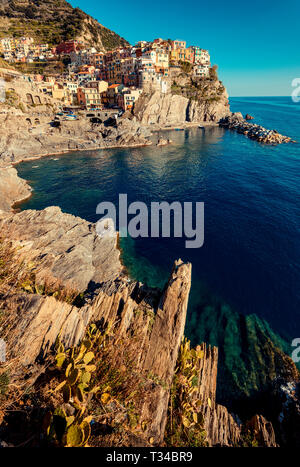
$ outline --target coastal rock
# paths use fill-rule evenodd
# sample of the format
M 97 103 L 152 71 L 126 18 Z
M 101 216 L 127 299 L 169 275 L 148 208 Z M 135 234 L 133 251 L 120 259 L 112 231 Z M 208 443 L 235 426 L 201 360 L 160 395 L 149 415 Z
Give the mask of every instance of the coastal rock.
M 233 130 L 261 143 L 274 145 L 278 144 L 294 142 L 291 138 L 280 134 L 275 130 L 268 130 L 260 125 L 248 123 L 242 116 L 241 114 L 232 113 L 231 115 L 221 119 L 219 123 L 220 126 L 229 129 Z
M 218 100 L 209 100 L 201 102 L 193 100 L 190 101 L 187 111 L 187 120 L 191 122 L 200 122 L 198 123 L 207 122 L 212 122 L 217 123 L 221 119 L 227 116 L 229 112 L 229 107 L 226 95 Z
M 246 114 L 245 116 L 245 120 L 252 120 L 255 118 L 249 114 Z
M 157 143 L 157 146 L 165 146 L 169 144 L 170 144 L 170 140 L 166 139 L 160 138 Z
M 32 385 L 40 373 L 40 368 L 59 335 L 62 343 L 67 347 L 77 345 L 83 337 L 89 322 L 113 323 L 116 342 L 129 336 L 138 333 L 140 345 L 136 350 L 136 361 L 141 374 L 155 375 L 155 380 L 150 379 L 147 384 L 147 397 L 143 400 L 140 415 L 141 423 L 147 420 L 147 427 L 143 438 L 135 441 L 133 445 L 148 446 L 147 439 L 153 438 L 155 446 L 163 442 L 169 398 L 169 388 L 172 381 L 179 348 L 183 336 L 191 278 L 191 265 L 182 263 L 179 259 L 174 265 L 173 270 L 164 291 L 159 297 L 139 283 L 128 283 L 124 280 L 115 280 L 101 289 L 91 304 L 78 308 L 62 302 L 58 302 L 55 298 L 22 293 L 13 296 L 7 295 L 1 304 L 7 312 L 14 302 L 14 313 L 10 310 L 6 324 L 7 333 L 2 330 L 1 334 L 7 343 L 8 359 L 15 359 L 16 363 L 12 377 L 16 382 L 26 367 L 30 367 Z M 202 410 L 208 443 L 212 446 L 239 446 L 241 439 L 241 427 L 225 407 L 216 403 L 216 386 L 218 355 L 217 349 L 201 344 L 204 356 L 198 369 L 198 394 L 202 401 Z M 273 435 L 270 425 L 265 421 L 264 425 L 257 426 L 257 433 L 263 437 L 265 446 L 274 445 L 269 432 Z M 149 328 L 150 314 L 154 312 L 154 324 Z M 140 313 L 143 308 L 147 311 Z
M 176 126 L 188 122 L 192 123 L 211 122 L 216 122 L 230 114 L 228 95 L 225 89 L 218 80 L 214 81 L 201 82 L 195 81 L 187 74 L 180 74 L 176 79 L 176 85 L 170 86 L 167 92 L 162 92 L 158 90 L 152 90 L 143 93 L 135 104 L 134 113 L 141 123 L 149 125 L 157 125 L 161 127 L 168 126 Z
M 143 444 L 147 445 L 147 440 L 151 435 L 157 444 L 161 443 L 164 436 L 169 397 L 169 389 L 173 376 L 179 348 L 183 336 L 191 278 L 191 265 L 180 261 L 175 262 L 170 278 L 164 290 L 157 301 L 154 295 L 156 305 L 152 308 L 149 304 L 149 292 L 139 283 L 129 284 L 125 281 L 112 282 L 98 294 L 93 303 L 80 308 L 58 301 L 52 297 L 37 296 L 23 293 L 14 296 L 15 312 L 10 311 L 6 323 L 7 332 L 2 330 L 1 335 L 6 341 L 8 358 L 16 358 L 15 374 L 11 377 L 17 378 L 24 367 L 37 365 L 37 360 L 45 359 L 59 334 L 61 341 L 68 347 L 78 344 L 83 337 L 89 322 L 113 323 L 115 341 L 138 332 L 140 345 L 136 348 L 136 360 L 141 374 L 153 375 L 166 383 L 162 385 L 149 378 L 149 390 L 141 408 L 141 420 L 147 420 L 147 428 Z M 0 302 L 8 311 L 13 298 L 8 295 Z M 155 313 L 154 323 L 149 327 L 150 311 Z M 144 307 L 146 311 L 136 317 L 137 312 Z M 35 376 L 40 372 L 36 367 Z M 23 313 L 17 313 L 20 308 Z
M 10 211 L 13 204 L 26 198 L 31 195 L 31 189 L 27 183 L 22 179 L 18 177 L 17 170 L 12 167 L 7 168 L 0 168 L 0 211 Z
M 15 214 L 0 215 L 0 228 L 2 234 L 20 247 L 18 251 L 21 256 L 36 263 L 36 275 L 43 281 L 48 275 L 81 292 L 85 290 L 90 282 L 99 283 L 114 279 L 121 272 L 122 268 L 119 257 L 120 253 L 116 247 L 117 239 L 117 234 L 113 237 L 107 237 L 101 238 L 97 235 L 95 225 L 72 215 L 63 213 L 59 207 L 49 207 L 41 211 L 28 210 Z
M 245 424 L 244 431 L 250 430 L 250 432 L 254 434 L 257 442 L 260 447 L 276 447 L 277 445 L 275 438 L 275 433 L 272 424 L 266 420 L 263 416 L 259 415 L 255 415 Z
M 152 124 L 158 124 L 162 126 L 167 125 L 176 125 L 186 121 L 186 114 L 189 102 L 189 101 L 186 97 L 173 95 L 170 93 L 165 94 L 158 91 L 156 91 L 151 94 L 142 94 L 136 104 L 134 112 L 138 119 L 143 124 L 151 125 Z
M 22 160 L 52 154 L 67 152 L 71 150 L 94 149 L 120 147 L 136 147 L 152 144 L 149 139 L 150 133 L 148 129 L 143 127 L 136 119 L 127 119 L 125 118 L 118 120 L 112 127 L 105 124 L 93 124 L 88 117 L 82 116 L 77 120 L 73 121 L 61 121 L 59 127 L 52 126 L 50 116 L 41 116 L 37 119 L 26 116 L 17 116 L 8 114 L 0 115 L 0 167 L 5 167 Z
M 164 94 L 157 91 L 152 94 L 148 94 L 142 95 L 136 103 L 135 114 L 141 123 L 149 125 L 154 124 L 161 126 L 175 126 L 187 122 L 217 122 L 222 118 L 228 114 L 229 109 L 224 102 L 202 102 L 192 101 L 185 97 L 169 93 Z
M 104 239 L 96 236 L 96 226 L 77 217 L 63 213 L 57 206 L 38 211 L 24 211 L 20 213 L 3 213 L 0 217 L 0 230 L 17 248 L 15 254 L 17 259 L 34 261 L 34 271 L 40 279 L 47 273 L 59 279 L 62 287 L 70 285 L 85 293 L 85 299 L 81 307 L 58 300 L 52 296 L 25 293 L 22 289 L 10 290 L 0 297 L 0 306 L 3 312 L 5 326 L 0 322 L 0 335 L 7 343 L 7 359 L 15 361 L 10 380 L 17 384 L 23 381 L 24 371 L 31 385 L 45 369 L 44 365 L 58 336 L 66 347 L 77 345 L 84 336 L 89 323 L 96 322 L 104 326 L 110 323 L 114 331 L 114 340 L 116 349 L 121 341 L 129 342 L 133 335 L 138 339 L 138 345 L 133 340 L 136 370 L 146 378 L 143 396 L 139 399 L 140 421 L 146 423 L 145 432 L 137 439 L 132 440 L 132 445 L 147 446 L 151 437 L 155 446 L 163 442 L 167 416 L 170 391 L 180 344 L 183 337 L 191 279 L 191 265 L 180 260 L 175 262 L 169 279 L 163 291 L 152 289 L 140 283 L 131 281 L 123 274 L 116 245 L 116 238 Z M 227 409 L 216 402 L 218 350 L 202 344 L 203 356 L 198 367 L 198 397 L 202 400 L 204 421 L 209 445 L 232 446 L 239 445 L 241 438 L 241 427 Z M 267 446 L 272 442 L 266 441 Z

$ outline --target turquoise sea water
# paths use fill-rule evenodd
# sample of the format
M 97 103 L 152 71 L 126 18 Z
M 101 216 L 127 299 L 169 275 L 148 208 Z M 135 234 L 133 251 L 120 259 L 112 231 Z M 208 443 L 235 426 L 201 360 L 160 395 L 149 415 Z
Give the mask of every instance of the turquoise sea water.
M 193 266 L 193 278 L 186 332 L 194 343 L 204 340 L 219 346 L 224 368 L 220 370 L 220 400 L 225 401 L 234 384 L 246 391 L 248 387 L 257 385 L 259 369 L 253 363 L 249 355 L 249 347 L 257 348 L 256 334 L 261 331 L 290 354 L 290 340 L 300 336 L 300 238 L 300 144 L 264 146 L 241 135 L 218 128 L 197 129 L 167 132 L 173 142 L 171 146 L 77 152 L 23 163 L 17 166 L 19 175 L 28 180 L 34 189 L 33 197 L 21 205 L 22 209 L 41 209 L 50 205 L 59 205 L 63 211 L 78 215 L 90 221 L 97 221 L 96 206 L 101 201 L 111 201 L 117 204 L 119 193 L 128 193 L 128 202 L 143 201 L 148 205 L 152 201 L 203 201 L 205 205 L 205 243 L 201 249 L 185 249 L 184 239 L 122 239 L 123 259 L 132 277 L 157 287 L 163 285 L 176 258 L 191 261 Z M 300 141 L 300 104 L 293 103 L 290 98 L 266 98 L 231 98 L 231 110 L 253 115 L 256 122 Z

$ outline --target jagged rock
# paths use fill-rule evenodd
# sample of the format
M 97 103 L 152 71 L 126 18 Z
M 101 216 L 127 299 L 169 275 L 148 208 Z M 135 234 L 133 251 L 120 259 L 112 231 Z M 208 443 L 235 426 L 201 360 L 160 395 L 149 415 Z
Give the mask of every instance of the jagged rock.
M 116 247 L 117 236 L 101 238 L 96 233 L 95 225 L 75 216 L 63 213 L 59 207 L 50 207 L 40 211 L 29 210 L 14 214 L 0 214 L 0 227 L 2 234 L 22 248 L 18 250 L 21 256 L 36 263 L 36 274 L 41 281 L 48 275 L 57 279 L 80 292 L 84 291 L 91 281 L 99 283 L 114 279 L 121 272 L 122 268 L 119 257 L 120 253 Z
M 202 400 L 202 410 L 205 422 L 204 425 L 207 435 L 207 439 L 210 446 L 234 446 L 238 445 L 240 438 L 240 427 L 225 407 L 216 403 L 217 372 L 218 370 L 218 348 L 207 346 L 204 342 L 201 346 L 204 355 L 199 364 L 198 390 L 197 397 Z
M 272 424 L 265 419 L 262 415 L 254 415 L 245 425 L 245 430 L 249 429 L 254 435 L 257 442 L 260 447 L 276 447 L 277 445 L 275 438 L 275 433 Z
M 165 146 L 171 143 L 169 142 L 171 141 L 164 139 L 162 139 L 162 138 L 158 140 L 157 145 L 158 146 Z
M 191 100 L 185 96 L 175 95 L 170 92 L 166 93 L 156 91 L 149 94 L 143 93 L 137 102 L 134 111 L 138 119 L 144 124 L 154 124 L 162 126 L 171 125 L 179 125 L 186 122 L 217 122 L 229 113 L 228 98 L 220 98 L 220 101 L 210 101 L 208 100 L 203 102 L 195 100 Z
M 137 335 L 139 344 L 135 349 L 135 363 L 141 374 L 154 375 L 156 379 L 149 377 L 145 386 L 148 390 L 141 403 L 140 422 L 147 421 L 147 427 L 141 439 L 131 440 L 133 444 L 147 446 L 149 437 L 154 438 L 154 444 L 159 445 L 163 441 L 167 415 L 169 395 L 180 344 L 183 337 L 191 278 L 191 265 L 176 260 L 168 282 L 163 292 L 151 289 L 139 283 L 128 281 L 125 275 L 120 275 L 121 267 L 115 238 L 109 240 L 109 244 L 95 235 L 95 226 L 72 215 L 62 213 L 58 207 L 52 207 L 39 211 L 25 211 L 17 214 L 3 213 L 0 218 L 0 228 L 15 245 L 23 246 L 15 253 L 25 258 L 34 258 L 40 274 L 44 269 L 62 281 L 62 285 L 76 284 L 82 291 L 92 284 L 92 289 L 86 296 L 86 303 L 80 308 L 57 300 L 53 297 L 17 292 L 9 292 L 0 298 L 0 306 L 5 314 L 5 326 L 0 327 L 0 335 L 7 343 L 7 359 L 15 361 L 10 380 L 17 382 L 24 377 L 24 370 L 32 384 L 43 370 L 43 365 L 58 336 L 66 347 L 77 345 L 83 337 L 89 322 L 112 323 L 115 345 L 121 340 L 133 335 Z M 216 388 L 218 353 L 217 349 L 201 344 L 205 355 L 200 361 L 198 371 L 198 397 L 202 399 L 205 427 L 210 445 L 234 446 L 239 444 L 241 428 L 225 407 L 216 403 Z
M 27 183 L 22 179 L 18 177 L 17 170 L 12 167 L 7 168 L 0 168 L 0 211 L 10 211 L 13 204 L 26 198 L 31 195 L 31 189 Z
M 245 120 L 252 120 L 255 118 L 249 114 L 246 114 L 245 116 Z
M 269 397 L 273 409 L 272 416 L 272 422 L 276 431 L 280 445 L 287 447 L 300 447 L 300 385 L 299 374 L 298 378 L 294 376 L 289 380 L 286 378 L 277 378 L 273 383 L 273 387 Z
M 130 285 L 125 281 L 119 284 L 115 283 L 116 291 L 108 294 L 112 284 L 105 291 L 100 291 L 92 305 L 87 305 L 79 309 L 66 303 L 58 302 L 55 298 L 22 293 L 14 296 L 15 304 L 15 314 L 10 313 L 6 322 L 6 330 L 2 330 L 1 335 L 7 343 L 7 359 L 16 359 L 16 366 L 21 374 L 24 367 L 29 365 L 33 366 L 38 359 L 45 358 L 59 334 L 62 342 L 68 347 L 78 344 L 83 337 L 88 323 L 102 320 L 103 323 L 113 323 L 115 340 L 138 331 L 140 344 L 136 351 L 136 361 L 139 365 L 141 373 L 147 373 L 155 375 L 166 384 L 162 385 L 149 380 L 151 391 L 143 402 L 141 412 L 141 420 L 147 420 L 148 426 L 145 435 L 145 440 L 152 436 L 157 444 L 162 443 L 166 421 L 169 397 L 169 388 L 172 381 L 179 348 L 183 336 L 191 278 L 191 264 L 185 264 L 179 260 L 174 265 L 170 278 L 155 310 L 155 316 L 153 327 L 149 327 L 149 314 L 140 315 L 140 319 L 135 319 L 135 312 L 141 308 L 141 301 L 136 302 L 134 298 L 144 293 L 139 284 Z M 1 305 L 7 309 L 13 297 L 7 295 Z M 22 313 L 17 312 L 21 309 Z
M 51 119 L 49 115 L 39 116 L 38 121 L 36 124 L 34 116 L 28 115 L 16 116 L 8 114 L 4 114 L 0 116 L 0 167 L 7 167 L 16 162 L 45 155 L 62 153 L 77 149 L 92 149 L 122 147 L 135 147 L 148 145 L 152 144 L 148 138 L 150 135 L 149 129 L 145 128 L 134 118 L 130 119 L 122 118 L 117 123 L 112 126 L 106 126 L 106 124 L 92 124 L 89 119 L 83 116 L 74 121 L 61 121 L 59 127 L 51 126 Z
M 238 113 L 232 113 L 231 115 L 224 118 L 220 120 L 219 125 L 225 128 L 237 131 L 237 132 L 245 135 L 250 138 L 262 143 L 267 144 L 273 144 L 273 145 L 292 142 L 296 142 L 289 137 L 284 136 L 280 134 L 275 130 L 268 130 L 260 125 L 248 123 L 244 118 L 243 120 L 242 114 Z

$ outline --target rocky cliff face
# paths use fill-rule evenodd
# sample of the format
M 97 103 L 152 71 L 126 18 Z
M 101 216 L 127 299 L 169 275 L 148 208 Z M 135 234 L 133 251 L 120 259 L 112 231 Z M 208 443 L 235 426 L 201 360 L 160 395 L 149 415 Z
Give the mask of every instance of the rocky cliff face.
M 168 411 L 169 397 L 180 345 L 183 337 L 191 278 L 191 265 L 176 261 L 164 291 L 155 290 L 137 282 L 132 282 L 122 271 L 115 237 L 107 239 L 97 237 L 94 225 L 68 214 L 63 214 L 59 208 L 52 207 L 41 211 L 26 211 L 16 214 L 3 212 L 0 217 L 0 229 L 3 239 L 8 238 L 14 249 L 14 261 L 23 266 L 27 264 L 35 278 L 35 284 L 41 284 L 49 275 L 59 281 L 61 287 L 72 287 L 82 292 L 82 301 L 80 306 L 47 295 L 38 287 L 21 282 L 1 289 L 0 298 L 1 315 L 0 335 L 7 343 L 7 359 L 11 384 L 18 384 L 22 387 L 33 386 L 39 393 L 41 373 L 46 375 L 54 345 L 58 337 L 67 348 L 78 344 L 84 336 L 89 323 L 96 323 L 103 328 L 109 325 L 112 329 L 113 349 L 118 349 L 118 355 L 131 351 L 134 356 L 133 374 L 143 379 L 142 390 L 133 398 L 141 425 L 145 426 L 144 431 L 130 430 L 122 434 L 118 442 L 133 445 L 163 444 Z M 197 397 L 201 400 L 208 445 L 233 446 L 243 444 L 243 428 L 225 408 L 216 403 L 216 387 L 218 350 L 202 344 L 203 356 L 197 369 Z M 18 431 L 8 413 L 0 430 L 1 438 L 8 442 L 13 442 Z M 272 446 L 276 444 L 272 426 L 260 418 L 261 445 Z M 92 445 L 111 445 L 112 441 L 107 432 L 100 434 L 96 431 L 92 436 Z M 122 407 L 106 420 L 106 424 L 113 427 L 125 411 Z M 35 413 L 31 406 L 26 413 Z M 8 243 L 2 239 L 2 245 Z
M 138 119 L 144 124 L 155 124 L 163 126 L 172 126 L 188 122 L 200 123 L 207 122 L 216 122 L 230 114 L 228 95 L 224 87 L 221 82 L 215 79 L 194 79 L 186 74 L 182 73 L 172 78 L 168 92 L 165 93 L 158 90 L 149 91 L 142 94 L 135 106 L 134 112 Z
M 12 238 L 17 242 L 21 252 L 27 259 L 36 263 L 36 273 L 39 278 L 49 275 L 80 292 L 85 291 L 91 282 L 99 283 L 114 279 L 121 273 L 122 268 L 119 257 L 119 251 L 116 247 L 117 243 L 117 236 L 101 238 L 96 233 L 95 225 L 74 216 L 62 213 L 59 207 L 49 207 L 42 211 L 27 210 L 16 214 L 6 214 L 0 215 L 0 231 L 7 238 Z
M 31 195 L 31 190 L 25 181 L 18 177 L 16 168 L 11 167 L 0 169 L 0 211 L 9 211 L 12 205 L 17 202 L 23 200 Z
M 73 150 L 94 149 L 118 147 L 133 147 L 149 145 L 151 142 L 148 138 L 150 132 L 139 123 L 136 119 L 130 120 L 125 118 L 119 121 L 117 125 L 107 126 L 104 124 L 92 124 L 89 118 L 83 117 L 76 121 L 62 121 L 59 127 L 50 126 L 51 118 L 45 113 L 40 113 L 35 115 L 13 114 L 6 114 L 0 115 L 0 167 L 6 167 L 12 164 L 28 158 L 33 158 L 39 156 L 68 152 Z

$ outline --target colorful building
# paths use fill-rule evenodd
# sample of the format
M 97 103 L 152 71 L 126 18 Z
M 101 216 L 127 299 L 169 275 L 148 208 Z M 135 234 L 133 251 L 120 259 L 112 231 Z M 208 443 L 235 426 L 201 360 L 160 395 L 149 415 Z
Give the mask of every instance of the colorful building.
M 56 48 L 56 54 L 60 55 L 63 54 L 69 54 L 78 50 L 79 50 L 80 46 L 80 43 L 76 40 L 70 40 L 60 43 Z
M 118 107 L 122 108 L 124 111 L 133 109 L 135 103 L 141 95 L 142 91 L 141 89 L 137 89 L 123 88 L 123 90 L 118 94 L 117 99 L 117 103 Z
M 185 49 L 186 47 L 186 41 L 176 40 L 172 41 L 171 42 L 171 46 L 173 50 L 178 49 Z

